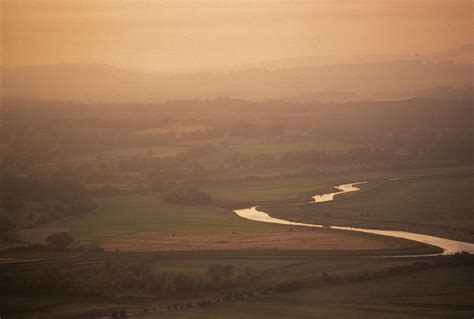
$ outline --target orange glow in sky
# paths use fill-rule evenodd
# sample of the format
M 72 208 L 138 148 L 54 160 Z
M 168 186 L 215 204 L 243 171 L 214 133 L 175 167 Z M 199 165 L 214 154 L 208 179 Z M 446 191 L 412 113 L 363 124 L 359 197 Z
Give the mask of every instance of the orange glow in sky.
M 473 10 L 472 1 L 449 0 L 353 1 L 216 1 L 111 1 L 99 0 L 65 1 L 61 0 L 27 1 L 6 0 L 1 2 L 1 65 L 16 65 L 66 63 L 105 63 L 123 67 L 153 69 L 193 68 L 205 66 L 224 66 L 291 56 L 411 53 L 437 51 L 473 42 L 472 24 Z

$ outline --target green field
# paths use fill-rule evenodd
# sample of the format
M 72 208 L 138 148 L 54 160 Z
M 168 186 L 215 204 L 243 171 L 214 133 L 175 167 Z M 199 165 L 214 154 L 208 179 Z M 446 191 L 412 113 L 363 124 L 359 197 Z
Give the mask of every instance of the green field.
M 100 199 L 98 212 L 72 216 L 61 221 L 53 228 L 44 230 L 56 232 L 60 229 L 66 230 L 79 242 L 97 242 L 108 250 L 142 251 L 236 249 L 300 249 L 359 251 L 377 251 L 384 250 L 388 253 L 416 252 L 421 253 L 431 251 L 429 247 L 405 240 L 367 234 L 333 231 L 324 229 L 316 230 L 300 227 L 292 228 L 288 226 L 256 222 L 240 218 L 229 209 L 210 207 L 186 206 L 171 204 L 149 195 L 125 195 Z M 24 230 L 24 235 L 30 232 L 38 238 L 39 229 Z
M 261 204 L 267 202 L 282 203 L 289 201 L 299 203 L 309 201 L 313 195 L 335 191 L 334 186 L 343 183 L 348 183 L 356 181 L 364 181 L 368 179 L 387 179 L 401 173 L 389 172 L 361 172 L 357 173 L 340 173 L 328 175 L 324 174 L 305 177 L 285 177 L 269 178 L 253 181 L 239 181 L 225 182 L 210 186 L 206 186 L 202 188 L 218 200 L 231 203 L 247 203 L 252 205 Z
M 413 170 L 409 168 L 405 169 L 354 171 L 349 167 L 345 170 L 329 174 L 315 172 L 314 176 L 300 177 L 286 177 L 270 178 L 254 181 L 235 181 L 218 183 L 214 185 L 202 187 L 204 191 L 210 192 L 216 199 L 232 202 L 246 202 L 255 204 L 270 201 L 274 202 L 301 199 L 299 202 L 311 199 L 311 196 L 322 193 L 335 191 L 334 186 L 341 184 L 362 181 L 372 181 L 367 185 L 362 185 L 362 187 L 372 187 L 375 183 L 379 184 L 393 177 L 404 178 L 429 177 L 432 176 L 457 176 L 464 174 L 471 175 L 473 171 L 473 166 L 461 167 L 426 168 Z
M 232 202 L 258 203 L 265 201 L 281 201 L 298 198 L 301 193 L 313 191 L 315 192 L 330 189 L 324 182 L 315 178 L 279 178 L 269 180 L 228 183 L 207 187 L 203 187 L 204 190 L 210 193 L 216 198 L 220 200 Z
M 94 240 L 106 238 L 127 237 L 149 238 L 176 235 L 193 234 L 197 235 L 218 234 L 230 234 L 234 232 L 259 232 L 272 231 L 281 227 L 274 225 L 270 225 L 243 220 L 228 210 L 219 208 L 186 206 L 176 205 L 167 203 L 154 196 L 138 195 L 127 195 L 99 199 L 98 202 L 100 207 L 98 213 L 75 216 L 65 221 L 65 227 L 71 230 L 71 235 L 80 240 Z
M 448 174 L 408 178 L 392 181 L 371 181 L 367 184 L 362 186 L 360 192 L 350 193 L 332 202 L 292 206 L 272 206 L 267 209 L 277 217 L 334 225 L 351 225 L 357 227 L 378 227 L 423 232 L 443 237 L 473 242 L 474 221 L 472 217 L 474 202 L 472 188 L 474 179 L 471 174 L 464 175 Z

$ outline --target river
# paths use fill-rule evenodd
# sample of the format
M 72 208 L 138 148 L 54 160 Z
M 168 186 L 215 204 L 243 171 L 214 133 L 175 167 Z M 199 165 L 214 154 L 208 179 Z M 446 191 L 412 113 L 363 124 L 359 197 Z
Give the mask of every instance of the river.
M 404 231 L 392 230 L 386 230 L 338 226 L 328 226 L 327 228 L 338 230 L 354 231 L 386 236 L 401 238 L 415 241 L 427 244 L 441 248 L 444 252 L 437 254 L 429 254 L 432 255 L 449 255 L 462 252 L 466 252 L 474 254 L 474 244 L 470 243 L 452 240 L 434 236 Z M 259 210 L 257 206 L 249 207 L 249 208 L 233 210 L 239 216 L 253 221 L 287 225 L 309 227 L 321 228 L 326 226 L 314 224 L 294 222 L 283 219 L 275 218 L 263 211 Z M 335 196 L 345 193 L 358 191 L 361 189 L 355 186 L 368 182 L 354 182 L 356 183 L 342 184 L 334 187 L 339 191 L 330 193 L 312 196 L 313 200 L 311 203 L 316 204 L 334 200 Z

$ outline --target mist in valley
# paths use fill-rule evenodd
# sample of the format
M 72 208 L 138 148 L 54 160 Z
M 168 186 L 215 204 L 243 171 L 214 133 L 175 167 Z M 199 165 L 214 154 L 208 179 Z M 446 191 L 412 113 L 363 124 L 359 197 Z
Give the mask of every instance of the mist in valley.
M 11 318 L 399 318 L 466 318 L 474 313 L 473 255 L 474 251 L 473 187 L 473 72 L 472 3 L 468 1 L 371 1 L 349 3 L 341 1 L 47 1 L 1 1 L 0 56 L 0 317 Z

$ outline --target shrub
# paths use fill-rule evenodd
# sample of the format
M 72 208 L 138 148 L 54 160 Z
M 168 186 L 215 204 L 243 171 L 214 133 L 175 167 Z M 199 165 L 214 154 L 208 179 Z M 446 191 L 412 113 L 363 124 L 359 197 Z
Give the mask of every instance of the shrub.
M 50 249 L 57 251 L 63 251 L 73 243 L 73 238 L 69 236 L 69 234 L 65 232 L 60 232 L 62 233 L 57 233 L 49 236 L 46 239 L 47 244 Z

